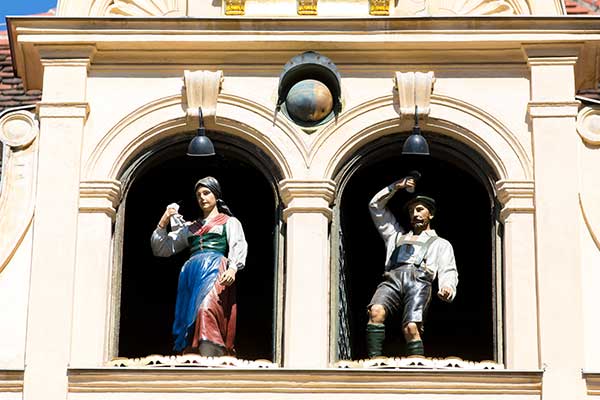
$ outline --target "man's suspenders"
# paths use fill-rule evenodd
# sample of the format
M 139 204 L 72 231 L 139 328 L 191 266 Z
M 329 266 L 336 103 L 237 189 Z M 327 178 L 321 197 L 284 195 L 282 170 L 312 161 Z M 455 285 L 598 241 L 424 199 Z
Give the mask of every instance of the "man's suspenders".
M 419 248 L 420 259 L 418 259 L 414 264 L 419 267 L 426 260 L 426 256 L 429 248 L 434 241 L 438 239 L 438 236 L 431 236 L 427 241 L 423 243 L 416 241 L 407 241 L 402 238 L 406 235 L 401 235 L 398 231 L 396 234 L 396 241 L 395 239 L 396 250 L 404 244 L 409 244 L 415 246 Z

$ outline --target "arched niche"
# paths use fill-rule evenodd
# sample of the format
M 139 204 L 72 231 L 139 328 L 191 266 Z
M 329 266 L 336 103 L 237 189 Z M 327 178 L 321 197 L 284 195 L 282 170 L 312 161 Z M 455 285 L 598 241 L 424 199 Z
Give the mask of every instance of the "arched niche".
M 249 246 L 246 268 L 237 274 L 237 294 L 238 310 L 236 344 L 237 356 L 243 359 L 277 359 L 277 328 L 279 321 L 278 283 L 281 268 L 279 246 L 281 239 L 279 229 L 280 213 L 276 184 L 282 178 L 282 174 L 265 153 L 244 140 L 220 133 L 209 132 L 209 136 L 218 137 L 214 142 L 217 155 L 212 157 L 194 158 L 186 156 L 186 147 L 194 132 L 180 134 L 179 138 L 158 143 L 130 163 L 121 176 L 124 196 L 117 218 L 116 231 L 116 264 L 121 265 L 120 302 L 115 305 L 119 310 L 118 356 L 130 358 L 158 354 L 173 354 L 171 332 L 179 271 L 189 255 L 186 251 L 168 258 L 157 258 L 152 255 L 149 243 L 150 235 L 167 204 L 177 201 L 181 206 L 180 211 L 186 220 L 193 220 L 201 214 L 192 188 L 198 179 L 208 175 L 214 176 L 221 182 L 226 202 L 243 225 Z
M 82 180 L 98 179 L 118 179 L 128 165 L 142 153 L 147 151 L 157 143 L 177 140 L 180 134 L 192 128 L 188 123 L 182 104 L 182 95 L 173 95 L 152 101 L 132 111 L 118 122 L 105 134 L 88 154 L 84 155 L 86 160 Z M 230 136 L 240 138 L 264 152 L 285 178 L 290 178 L 306 168 L 307 151 L 304 144 L 297 137 L 294 127 L 283 118 L 274 119 L 273 111 L 255 102 L 235 96 L 222 94 L 219 98 L 215 122 L 207 121 L 206 128 L 216 132 L 223 132 Z
M 433 94 L 431 98 L 431 111 L 428 119 L 421 122 L 422 129 L 427 130 L 433 134 L 441 134 L 465 145 L 474 150 L 492 169 L 499 180 L 525 181 L 532 179 L 533 173 L 531 160 L 527 150 L 512 131 L 493 115 L 472 104 L 450 97 Z M 389 95 L 371 100 L 346 111 L 340 118 L 335 125 L 331 125 L 319 134 L 311 148 L 308 158 L 314 174 L 332 179 L 338 170 L 353 157 L 362 147 L 379 138 L 399 132 L 409 132 L 414 122 L 409 118 L 399 118 L 397 105 L 393 96 Z
M 522 290 L 529 284 L 529 280 L 517 281 L 518 271 L 524 271 L 530 280 L 534 266 L 534 259 L 521 257 L 514 249 L 522 244 L 514 242 L 521 234 L 524 240 L 530 240 L 532 233 L 533 194 L 532 171 L 529 153 L 514 133 L 493 115 L 471 104 L 447 96 L 432 95 L 430 116 L 420 124 L 432 146 L 432 157 L 410 166 L 409 160 L 400 157 L 401 144 L 412 127 L 412 120 L 400 118 L 392 95 L 369 101 L 345 112 L 336 125 L 325 129 L 316 139 L 309 157 L 312 168 L 338 183 L 334 217 L 332 248 L 332 287 L 352 287 L 352 280 L 370 286 L 346 306 L 343 291 L 332 291 L 332 359 L 364 357 L 362 345 L 355 341 L 364 341 L 365 310 L 383 269 L 384 246 L 369 217 L 367 203 L 376 192 L 417 166 L 426 176 L 420 186 L 440 199 L 440 212 L 434 224 L 440 235 L 455 243 L 461 281 L 456 304 L 433 304 L 429 314 L 441 319 L 430 319 L 427 328 L 432 333 L 439 326 L 462 324 L 455 332 L 459 340 L 450 336 L 426 339 L 426 354 L 441 356 L 455 355 L 478 360 L 491 358 L 500 361 L 507 359 L 510 365 L 526 364 L 519 359 L 518 331 L 524 329 L 512 322 L 524 318 L 524 312 L 535 311 L 535 287 L 526 287 L 531 295 L 524 296 L 520 306 L 503 298 L 503 285 Z M 358 263 L 368 264 L 357 268 L 370 269 L 369 275 L 344 276 L 345 250 L 361 251 L 361 243 L 345 243 L 350 231 L 358 229 L 371 236 L 363 251 L 373 253 L 373 263 L 368 256 Z M 518 235 L 513 235 L 508 250 L 502 245 L 503 222 L 515 215 L 528 215 L 513 222 L 512 233 L 519 226 Z M 465 208 L 470 202 L 475 204 L 477 229 L 465 227 L 460 217 L 470 214 Z M 474 265 L 470 258 L 466 239 L 470 234 L 482 242 L 474 246 L 479 254 Z M 349 344 L 339 332 L 343 331 L 346 316 L 350 322 L 354 344 Z M 480 327 L 486 340 L 474 346 L 463 338 L 477 336 Z M 535 323 L 528 324 L 526 342 L 534 346 Z M 468 305 L 464 312 L 472 314 L 468 319 L 461 315 L 461 301 L 480 303 Z M 477 268 L 480 263 L 486 271 L 478 270 L 478 274 L 469 274 L 469 268 Z M 487 310 L 486 315 L 472 313 L 480 306 Z M 504 272 L 502 254 L 508 262 L 508 273 Z M 399 205 L 392 202 L 391 206 L 400 215 Z M 508 324 L 501 314 L 504 309 L 509 317 Z M 481 327 L 476 315 L 486 320 Z M 450 313 L 452 319 L 444 321 L 444 315 Z
M 134 184 L 138 173 L 146 169 L 150 160 L 167 156 L 168 148 L 180 146 L 174 154 L 185 155 L 185 145 L 194 135 L 194 127 L 190 126 L 183 109 L 180 94 L 154 100 L 128 113 L 106 132 L 94 146 L 87 148 L 83 158 L 81 199 L 85 204 L 80 207 L 80 230 L 86 234 L 78 239 L 78 245 L 83 250 L 78 253 L 78 263 L 81 277 L 76 284 L 77 294 L 77 311 L 74 323 L 75 330 L 73 360 L 80 363 L 104 363 L 119 355 L 120 307 L 123 238 L 129 188 Z M 306 168 L 306 150 L 295 134 L 293 127 L 281 119 L 273 120 L 272 111 L 257 103 L 231 95 L 220 95 L 216 122 L 207 123 L 208 134 L 219 149 L 225 147 L 225 153 L 238 160 L 247 156 L 248 160 L 260 160 L 250 163 L 267 177 L 269 184 L 293 176 Z M 105 297 L 92 301 L 83 301 L 90 285 L 101 287 Z M 191 188 L 202 172 L 194 169 Z M 87 248 L 94 248 L 99 256 L 91 256 Z M 277 306 L 281 303 L 281 289 L 277 290 Z M 279 308 L 275 307 L 278 316 L 276 326 L 282 318 Z M 89 314 L 97 316 L 90 324 Z M 170 201 L 159 206 L 163 209 Z M 152 221 L 151 231 L 157 222 Z M 281 248 L 283 240 L 276 247 Z
M 454 248 L 459 274 L 458 294 L 453 304 L 444 303 L 435 296 L 437 285 L 436 280 L 425 328 L 424 337 L 426 356 L 433 357 L 456 356 L 473 361 L 502 360 L 501 303 L 501 261 L 497 257 L 501 235 L 497 218 L 498 210 L 493 186 L 498 177 L 482 158 L 466 146 L 439 135 L 429 137 L 431 157 L 409 157 L 401 155 L 402 146 L 407 134 L 393 134 L 376 140 L 363 147 L 336 175 L 338 189 L 334 225 L 334 287 L 341 288 L 333 297 L 342 317 L 332 322 L 336 326 L 337 358 L 361 359 L 366 357 L 364 331 L 367 321 L 366 308 L 381 278 L 385 257 L 385 247 L 371 220 L 367 205 L 372 196 L 381 189 L 413 170 L 419 170 L 424 176 L 418 183 L 416 194 L 426 194 L 436 198 L 439 207 L 432 226 L 440 236 L 450 241 Z M 387 336 L 385 354 L 389 356 L 402 356 L 404 343 L 401 331 L 401 316 L 397 315 L 386 322 Z M 402 205 L 413 195 L 399 191 L 387 205 L 406 228 L 410 225 Z

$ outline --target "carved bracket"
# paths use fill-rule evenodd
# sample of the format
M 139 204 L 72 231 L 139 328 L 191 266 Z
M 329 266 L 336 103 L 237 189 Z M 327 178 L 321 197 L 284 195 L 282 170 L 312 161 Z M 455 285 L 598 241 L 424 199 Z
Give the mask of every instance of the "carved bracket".
M 37 156 L 37 138 L 39 134 L 39 125 L 33 113 L 25 111 L 18 111 L 4 116 L 0 121 L 0 141 L 8 145 L 3 162 L 2 183 L 0 194 L 0 214 L 2 218 L 2 224 L 0 224 L 0 273 L 12 258 L 26 234 L 32 222 L 34 210 Z
M 402 117 L 409 116 L 414 117 L 416 105 L 419 117 L 427 117 L 430 112 L 430 100 L 435 80 L 434 73 L 431 71 L 426 73 L 420 72 L 409 72 L 405 73 L 399 72 L 395 72 L 395 88 L 398 92 L 398 96 L 400 109 L 400 113 Z
M 121 183 L 116 180 L 91 180 L 80 182 L 80 199 L 79 210 L 83 213 L 104 213 L 114 220 L 116 213 L 116 209 L 121 199 Z
M 503 180 L 499 180 L 496 184 L 498 199 L 501 203 L 503 207 L 500 213 L 500 219 L 503 223 L 512 213 L 533 213 L 535 209 L 534 204 L 534 181 Z
M 332 212 L 330 205 L 333 201 L 335 193 L 335 182 L 330 180 L 295 180 L 287 179 L 279 182 L 279 190 L 282 200 L 286 207 L 283 212 L 283 217 L 285 221 L 292 214 L 297 212 L 302 213 L 321 213 L 331 220 L 332 216 Z
M 188 119 L 188 123 L 193 123 L 198 121 L 199 113 L 198 108 L 202 107 L 203 116 L 206 123 L 216 123 L 216 113 L 217 103 L 223 80 L 223 71 L 208 71 L 204 70 L 200 71 L 192 71 L 186 70 L 184 73 L 184 87 L 186 103 L 186 114 Z
M 577 116 L 577 132 L 586 144 L 596 146 L 600 145 L 600 107 L 596 106 L 597 107 L 583 107 Z

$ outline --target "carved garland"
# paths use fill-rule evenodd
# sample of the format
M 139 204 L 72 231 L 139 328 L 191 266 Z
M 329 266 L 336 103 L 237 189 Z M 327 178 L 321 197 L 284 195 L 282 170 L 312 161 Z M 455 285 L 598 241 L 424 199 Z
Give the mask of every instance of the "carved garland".
M 427 0 L 416 1 L 418 2 L 399 3 L 394 11 L 394 15 L 441 16 L 469 16 L 492 15 L 530 15 L 530 8 L 528 2 L 520 0 Z
M 529 4 L 518 0 L 462 0 L 458 1 L 452 0 L 433 1 L 429 0 L 423 0 L 419 2 L 412 2 L 396 7 L 394 14 L 399 15 L 439 16 L 460 15 L 530 15 Z M 187 0 L 94 0 L 91 5 L 89 15 L 94 16 L 187 16 L 188 12 L 187 5 Z M 390 0 L 369 0 L 369 15 L 383 16 L 390 15 L 392 6 Z M 224 0 L 224 15 L 245 15 L 245 0 Z M 317 0 L 297 0 L 297 11 L 299 15 L 317 15 Z
M 431 9 L 431 15 L 515 15 L 516 13 L 513 7 L 507 2 L 503 0 L 473 0 L 451 1 L 446 0 L 439 3 L 439 6 Z
M 175 17 L 187 15 L 187 0 L 95 0 L 90 9 L 90 16 L 170 16 Z
M 117 358 L 109 362 L 107 366 L 120 367 L 190 367 L 233 368 L 248 368 L 253 369 L 278 368 L 278 365 L 268 360 L 262 360 L 250 361 L 228 356 L 218 357 L 206 357 L 195 354 L 188 354 L 180 356 L 171 356 L 155 355 L 139 358 Z

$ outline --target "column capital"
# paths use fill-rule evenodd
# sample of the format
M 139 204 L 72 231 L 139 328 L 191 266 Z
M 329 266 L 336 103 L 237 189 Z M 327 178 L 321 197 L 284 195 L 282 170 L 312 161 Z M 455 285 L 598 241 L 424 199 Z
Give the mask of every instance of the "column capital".
M 279 191 L 285 207 L 283 214 L 284 221 L 293 213 L 321 213 L 331 220 L 332 216 L 332 212 L 330 205 L 333 201 L 335 194 L 335 182 L 331 180 L 306 180 L 286 179 L 279 182 Z
M 579 101 L 530 101 L 528 104 L 528 114 L 530 118 L 545 118 L 568 117 L 576 117 L 578 114 L 580 103 Z
M 41 64 L 45 67 L 50 66 L 84 66 L 89 67 L 90 64 L 97 51 L 96 46 L 92 45 L 71 45 L 63 44 L 59 45 L 55 44 L 39 45 L 38 48 Z
M 534 200 L 534 182 L 530 180 L 500 180 L 496 182 L 496 188 L 499 200 L 503 207 L 500 213 L 500 220 L 504 223 L 508 218 L 509 216 L 515 213 L 524 213 L 531 214 L 535 211 Z
M 526 44 L 522 46 L 522 50 L 530 68 L 536 66 L 549 66 L 554 65 L 558 66 L 563 65 L 575 65 L 579 57 L 579 55 L 583 47 L 583 43 L 576 43 L 572 45 L 562 44 L 557 44 L 550 45 L 540 44 Z
M 86 120 L 89 113 L 89 102 L 46 102 L 42 101 L 37 104 L 38 117 L 41 119 L 46 118 L 81 118 Z
M 80 182 L 80 192 L 79 213 L 104 213 L 114 220 L 116 213 L 116 208 L 120 202 L 122 186 L 120 181 L 114 180 L 89 180 Z

